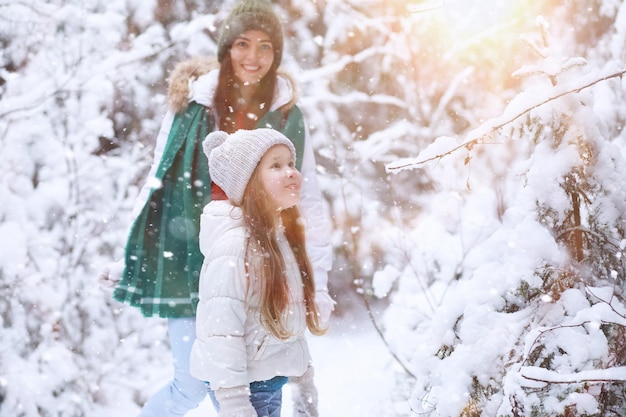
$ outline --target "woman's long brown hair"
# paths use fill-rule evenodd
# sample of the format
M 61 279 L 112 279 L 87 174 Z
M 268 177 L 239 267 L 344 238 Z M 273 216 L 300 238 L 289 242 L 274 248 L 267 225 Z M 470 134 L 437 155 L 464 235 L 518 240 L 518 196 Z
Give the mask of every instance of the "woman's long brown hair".
M 286 326 L 285 319 L 289 303 L 289 290 L 285 273 L 285 264 L 276 239 L 276 214 L 270 206 L 268 196 L 259 181 L 258 168 L 252 175 L 245 192 L 242 204 L 243 217 L 250 234 L 246 249 L 245 262 L 254 272 L 259 279 L 261 291 L 261 321 L 268 331 L 278 338 L 283 340 L 293 336 Z M 315 286 L 312 266 L 306 252 L 305 233 L 297 205 L 280 212 L 287 239 L 298 263 L 303 286 L 307 326 L 312 333 L 318 335 L 324 334 L 327 329 L 322 327 L 315 302 Z
M 221 63 L 219 74 L 217 88 L 214 97 L 214 108 L 218 116 L 220 130 L 230 133 L 240 129 L 245 129 L 250 130 L 256 128 L 258 122 L 269 110 L 272 103 L 277 81 L 277 66 L 273 65 L 265 76 L 259 83 L 258 87 L 253 95 L 250 103 L 246 103 L 243 107 L 238 102 L 240 95 L 238 91 L 240 87 L 234 73 L 229 50 L 225 55 Z

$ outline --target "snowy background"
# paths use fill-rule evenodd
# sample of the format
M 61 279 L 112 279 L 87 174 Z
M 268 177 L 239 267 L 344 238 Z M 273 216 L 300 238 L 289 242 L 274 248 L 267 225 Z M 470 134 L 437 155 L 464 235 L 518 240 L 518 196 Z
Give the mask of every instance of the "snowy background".
M 334 266 L 330 288 L 338 304 L 330 335 L 312 340 L 322 416 L 560 417 L 626 415 L 626 132 L 626 6 L 622 0 L 282 0 L 273 2 L 284 23 L 286 44 L 283 67 L 299 81 L 302 105 L 316 148 L 319 176 L 333 223 Z M 0 161 L 5 173 L 0 178 L 0 417 L 135 415 L 141 404 L 170 377 L 170 358 L 163 320 L 142 318 L 135 310 L 116 303 L 95 282 L 100 266 L 122 255 L 132 205 L 149 166 L 156 132 L 166 109 L 166 78 L 177 62 L 197 54 L 215 55 L 218 29 L 234 1 L 86 0 L 0 0 Z M 191 416 L 212 416 L 209 401 Z

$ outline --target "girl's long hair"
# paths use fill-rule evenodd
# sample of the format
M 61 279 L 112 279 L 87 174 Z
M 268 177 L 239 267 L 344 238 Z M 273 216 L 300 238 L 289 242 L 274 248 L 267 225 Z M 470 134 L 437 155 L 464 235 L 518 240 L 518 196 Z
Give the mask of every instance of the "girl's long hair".
M 261 322 L 270 333 L 283 341 L 293 335 L 287 328 L 285 320 L 290 299 L 289 290 L 285 274 L 286 268 L 276 238 L 276 214 L 270 206 L 268 196 L 259 181 L 258 168 L 252 175 L 245 192 L 242 207 L 244 221 L 250 233 L 245 252 L 245 264 L 254 271 L 260 285 L 261 313 Z M 321 326 L 319 314 L 315 302 L 315 286 L 312 266 L 306 252 L 304 228 L 297 205 L 281 211 L 281 217 L 287 239 L 298 263 L 303 287 L 307 326 L 314 335 L 324 334 L 327 329 Z
M 217 89 L 214 95 L 214 108 L 217 114 L 220 130 L 230 133 L 240 129 L 245 129 L 250 130 L 256 128 L 258 122 L 269 110 L 272 103 L 277 81 L 277 66 L 273 65 L 263 79 L 261 79 L 257 88 L 252 97 L 251 102 L 245 104 L 243 108 L 237 103 L 240 97 L 239 90 L 239 83 L 234 74 L 231 57 L 228 51 L 222 60 L 219 73 Z

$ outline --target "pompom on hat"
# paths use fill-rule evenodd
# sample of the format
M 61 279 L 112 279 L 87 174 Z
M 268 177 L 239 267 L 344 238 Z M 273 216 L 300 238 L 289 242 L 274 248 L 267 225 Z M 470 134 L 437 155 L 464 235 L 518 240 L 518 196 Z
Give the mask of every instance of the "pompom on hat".
M 235 39 L 244 32 L 251 30 L 258 30 L 267 34 L 270 38 L 274 51 L 274 58 L 273 67 L 279 67 L 282 58 L 283 42 L 282 26 L 279 19 L 273 10 L 269 0 L 242 0 L 231 12 L 224 22 L 218 40 L 217 59 L 221 63 L 225 55 L 232 45 Z
M 231 134 L 221 131 L 216 131 L 209 134 L 202 143 L 203 150 L 209 162 L 209 173 L 212 181 L 218 185 L 226 194 L 234 205 L 241 205 L 246 187 L 256 167 L 263 156 L 270 148 L 276 145 L 284 145 L 288 147 L 295 161 L 296 155 L 295 147 L 289 139 L 278 131 L 268 128 L 262 128 L 253 130 L 239 130 Z

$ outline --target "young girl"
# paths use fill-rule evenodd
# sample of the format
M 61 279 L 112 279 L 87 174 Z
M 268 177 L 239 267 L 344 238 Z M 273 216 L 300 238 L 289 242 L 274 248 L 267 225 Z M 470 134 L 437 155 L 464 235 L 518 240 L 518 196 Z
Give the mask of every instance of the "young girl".
M 104 286 L 115 286 L 114 299 L 138 308 L 144 316 L 167 318 L 170 345 L 173 357 L 174 377 L 148 400 L 141 411 L 140 417 L 168 417 L 183 416 L 207 397 L 206 385 L 189 374 L 189 354 L 195 335 L 195 309 L 198 299 L 198 280 L 203 259 L 198 242 L 199 220 L 202 209 L 209 201 L 225 198 L 224 194 L 211 180 L 201 142 L 210 131 L 219 130 L 230 132 L 246 128 L 269 127 L 279 130 L 294 143 L 297 156 L 296 163 L 304 179 L 299 207 L 307 223 L 307 244 L 318 291 L 316 301 L 323 318 L 329 317 L 334 303 L 327 293 L 327 274 L 332 262 L 332 253 L 328 238 L 328 220 L 324 210 L 322 197 L 317 185 L 314 156 L 302 114 L 297 106 L 294 85 L 290 78 L 278 71 L 282 56 L 283 40 L 281 25 L 268 0 L 244 0 L 233 9 L 223 24 L 217 47 L 217 59 L 197 58 L 179 64 L 171 75 L 168 96 L 170 108 L 166 115 L 156 141 L 153 164 L 134 211 L 135 219 L 130 230 L 122 263 L 104 268 L 99 277 Z
M 281 133 L 271 129 L 239 130 L 231 136 L 224 132 L 210 133 L 203 145 L 208 160 L 211 178 L 226 194 L 229 200 L 213 201 L 205 207 L 201 217 L 200 248 L 205 257 L 200 276 L 199 301 L 196 317 L 196 338 L 191 353 L 191 374 L 201 380 L 208 381 L 213 391 L 220 417 L 280 417 L 282 386 L 290 376 L 299 377 L 309 370 L 311 359 L 304 334 L 307 327 L 314 334 L 324 334 L 315 302 L 315 286 L 312 267 L 306 252 L 305 234 L 298 209 L 302 178 L 295 166 L 296 152 L 292 143 Z M 317 416 L 317 403 L 310 398 L 307 411 L 301 415 Z

